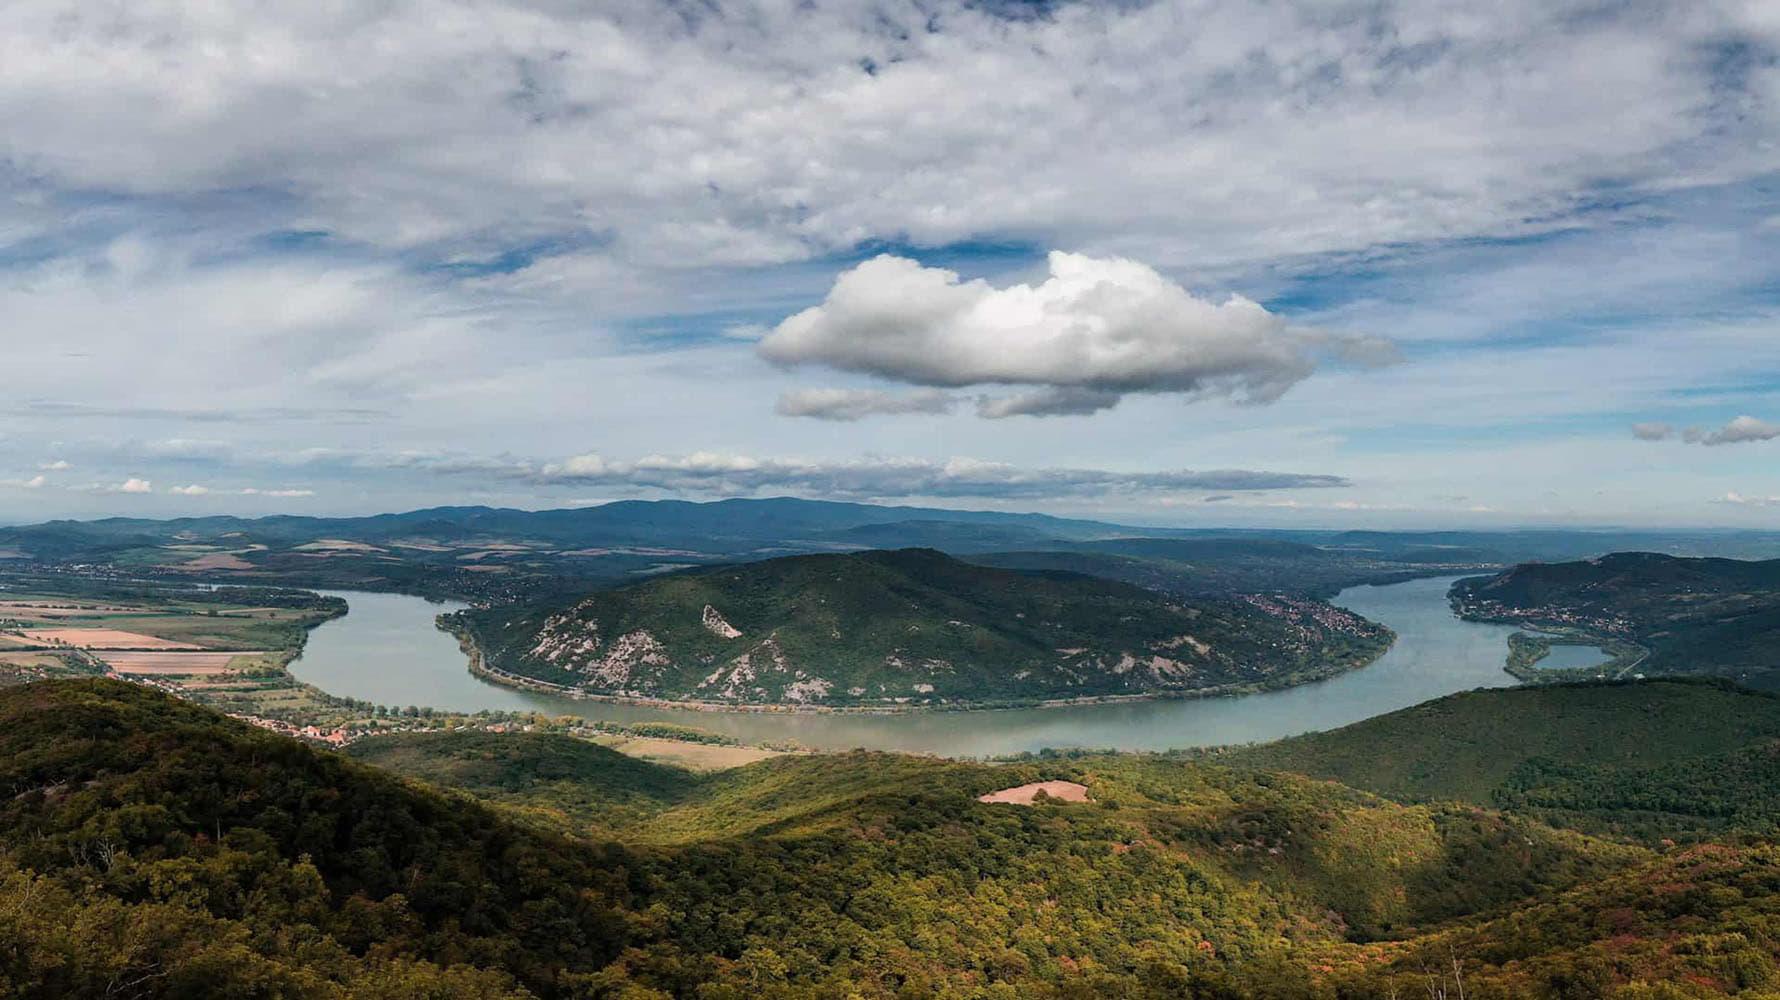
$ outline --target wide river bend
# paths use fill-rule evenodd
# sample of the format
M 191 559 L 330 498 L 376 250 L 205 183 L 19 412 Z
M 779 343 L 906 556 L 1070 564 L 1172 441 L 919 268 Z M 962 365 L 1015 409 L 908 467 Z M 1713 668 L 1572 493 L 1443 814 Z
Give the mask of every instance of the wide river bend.
M 1153 750 L 1264 741 L 1347 724 L 1458 691 L 1516 684 L 1503 668 L 1511 626 L 1470 623 L 1452 616 L 1445 596 L 1454 578 L 1432 578 L 1382 586 L 1363 586 L 1345 589 L 1333 602 L 1395 629 L 1399 637 L 1391 650 L 1370 666 L 1327 680 L 1274 692 L 1228 697 L 982 711 L 934 711 L 884 715 L 721 712 L 637 706 L 567 698 L 493 685 L 472 675 L 454 637 L 435 629 L 434 616 L 461 607 L 400 595 L 342 592 L 350 613 L 315 629 L 292 672 L 328 692 L 394 706 L 423 705 L 450 711 L 531 710 L 627 723 L 661 720 L 723 733 L 748 743 L 791 739 L 818 749 L 868 748 L 976 757 L 1071 747 Z

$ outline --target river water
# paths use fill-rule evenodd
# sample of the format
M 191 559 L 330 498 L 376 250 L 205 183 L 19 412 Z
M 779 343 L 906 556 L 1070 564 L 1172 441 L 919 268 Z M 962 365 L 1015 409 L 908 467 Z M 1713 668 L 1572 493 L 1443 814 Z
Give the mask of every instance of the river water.
M 1536 669 L 1567 670 L 1591 668 L 1603 665 L 1611 659 L 1603 648 L 1595 646 L 1575 644 L 1555 644 L 1550 647 L 1548 654 L 1533 665 Z
M 1151 750 L 1262 741 L 1340 726 L 1457 691 L 1515 684 L 1503 668 L 1510 626 L 1469 623 L 1452 616 L 1445 596 L 1454 577 L 1345 589 L 1333 602 L 1395 629 L 1399 637 L 1391 649 L 1372 665 L 1331 679 L 1275 692 L 1229 697 L 1046 708 L 881 715 L 709 712 L 611 704 L 516 690 L 487 683 L 471 675 L 454 638 L 434 627 L 434 616 L 462 606 L 397 595 L 345 592 L 349 615 L 316 628 L 292 672 L 328 692 L 394 706 L 425 705 L 451 711 L 533 710 L 620 722 L 665 721 L 723 733 L 750 743 L 791 739 L 819 749 L 873 748 L 958 756 L 991 756 L 1052 747 Z

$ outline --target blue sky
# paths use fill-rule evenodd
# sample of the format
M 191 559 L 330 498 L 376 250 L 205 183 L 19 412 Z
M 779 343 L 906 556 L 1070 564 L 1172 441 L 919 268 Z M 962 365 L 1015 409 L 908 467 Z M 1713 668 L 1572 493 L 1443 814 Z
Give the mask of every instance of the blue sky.
M 405 2 L 287 11 L 162 2 L 117 7 L 20 0 L 0 12 L 0 344 L 10 364 L 0 406 L 0 521 L 117 514 L 362 513 L 446 502 L 550 506 L 636 497 L 780 494 L 1057 511 L 1162 523 L 1392 526 L 1566 524 L 1775 526 L 1780 514 L 1780 16 L 1763 3 L 1080 3 L 1041 5 L 869 2 L 673 5 Z

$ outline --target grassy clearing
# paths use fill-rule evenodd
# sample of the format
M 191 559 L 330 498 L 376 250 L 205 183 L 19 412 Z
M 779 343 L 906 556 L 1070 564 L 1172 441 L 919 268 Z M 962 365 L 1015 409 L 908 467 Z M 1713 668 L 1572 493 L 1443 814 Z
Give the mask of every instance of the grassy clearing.
M 742 766 L 784 755 L 785 752 L 756 747 L 714 745 L 667 739 L 612 734 L 593 737 L 591 742 L 646 761 L 683 768 L 697 772 L 710 772 Z

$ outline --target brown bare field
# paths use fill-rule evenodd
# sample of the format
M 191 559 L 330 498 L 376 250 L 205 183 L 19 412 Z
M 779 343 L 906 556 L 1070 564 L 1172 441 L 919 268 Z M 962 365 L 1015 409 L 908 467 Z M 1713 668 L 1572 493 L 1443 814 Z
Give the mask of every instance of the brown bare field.
M 385 552 L 385 549 L 366 543 L 337 539 L 322 539 L 292 547 L 294 551 L 320 552 L 325 551 L 350 552 Z
M 613 735 L 596 737 L 592 741 L 633 757 L 680 767 L 699 772 L 707 772 L 728 769 L 783 755 L 785 752 L 753 747 L 715 745 L 646 737 Z
M 252 564 L 231 553 L 212 553 L 178 564 L 181 569 L 206 571 L 211 570 L 249 570 L 257 568 Z
M 977 801 L 988 803 L 1002 803 L 1026 805 L 1033 804 L 1037 793 L 1042 791 L 1053 800 L 1072 802 L 1089 802 L 1088 789 L 1084 785 L 1066 781 L 1047 781 L 1033 783 L 1001 790 L 981 796 Z
M 407 549 L 439 553 L 453 551 L 453 547 L 424 540 L 418 539 L 388 542 L 391 548 Z
M 184 674 L 201 675 L 215 675 L 229 672 L 231 662 L 240 656 L 257 655 L 231 652 L 117 652 L 103 654 L 100 658 L 119 673 L 146 675 Z
M 0 665 L 18 668 L 60 667 L 66 665 L 56 654 L 38 651 L 28 651 L 26 652 L 0 652 Z
M 61 628 L 57 629 L 21 629 L 23 636 L 41 643 L 59 643 L 91 649 L 196 650 L 201 647 L 144 634 L 105 628 Z

